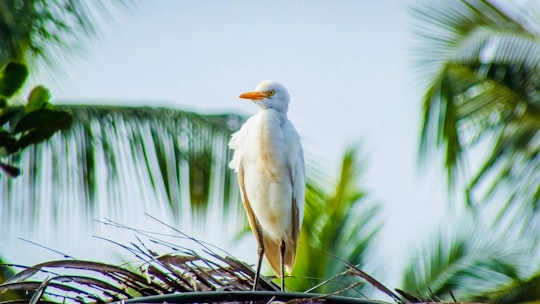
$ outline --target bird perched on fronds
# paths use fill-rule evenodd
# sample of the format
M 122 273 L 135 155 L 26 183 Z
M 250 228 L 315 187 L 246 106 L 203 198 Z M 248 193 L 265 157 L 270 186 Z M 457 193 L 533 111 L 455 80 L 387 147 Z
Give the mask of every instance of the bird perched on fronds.
M 303 151 L 299 134 L 287 117 L 289 94 L 284 86 L 274 81 L 267 81 L 260 82 L 255 91 L 244 93 L 238 97 L 250 100 L 259 107 L 258 113 L 248 119 L 238 132 L 232 135 L 228 146 L 235 151 L 230 166 L 237 174 L 243 202 L 251 228 L 258 244 L 258 258 L 253 290 L 257 287 L 263 254 L 276 275 L 281 278 L 281 290 L 284 291 L 284 269 L 290 273 L 294 267 L 297 247 L 304 211 L 305 181 L 305 169 Z

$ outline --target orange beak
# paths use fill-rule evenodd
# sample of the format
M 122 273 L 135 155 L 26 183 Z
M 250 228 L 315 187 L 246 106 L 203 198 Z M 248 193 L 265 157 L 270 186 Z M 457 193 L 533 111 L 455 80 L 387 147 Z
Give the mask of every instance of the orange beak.
M 247 92 L 242 94 L 238 97 L 240 98 L 254 100 L 261 100 L 267 97 L 264 93 L 260 92 Z

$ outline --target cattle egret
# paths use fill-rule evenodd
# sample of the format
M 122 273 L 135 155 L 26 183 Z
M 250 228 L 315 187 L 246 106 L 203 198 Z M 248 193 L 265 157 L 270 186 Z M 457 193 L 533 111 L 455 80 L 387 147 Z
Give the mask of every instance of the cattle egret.
M 287 89 L 282 85 L 273 81 L 264 81 L 256 87 L 255 91 L 244 93 L 238 97 L 250 100 L 259 107 L 258 113 L 248 119 L 238 132 L 234 133 L 228 146 L 235 151 L 230 166 L 237 173 L 243 204 L 247 214 L 250 226 L 258 244 L 258 258 L 253 290 L 257 287 L 263 254 L 276 275 L 281 278 L 281 290 L 284 291 L 284 268 L 290 273 L 294 267 L 298 240 L 304 212 L 305 180 L 305 171 L 303 151 L 299 135 L 287 116 L 289 97 Z

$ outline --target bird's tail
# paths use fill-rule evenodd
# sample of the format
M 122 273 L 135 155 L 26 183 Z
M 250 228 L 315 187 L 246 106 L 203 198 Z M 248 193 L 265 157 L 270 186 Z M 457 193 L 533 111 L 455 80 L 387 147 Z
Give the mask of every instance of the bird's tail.
M 265 251 L 265 257 L 271 267 L 273 271 L 277 276 L 281 278 L 280 251 L 280 244 L 281 240 L 273 240 L 267 237 L 263 239 Z M 286 272 L 291 273 L 294 267 L 295 263 L 297 246 L 296 242 L 289 242 L 291 241 L 285 243 L 285 261 L 284 263 Z

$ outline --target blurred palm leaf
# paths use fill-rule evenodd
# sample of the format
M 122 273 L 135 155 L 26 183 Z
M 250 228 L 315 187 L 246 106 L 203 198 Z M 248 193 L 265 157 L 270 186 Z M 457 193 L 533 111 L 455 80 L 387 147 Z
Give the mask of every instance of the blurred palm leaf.
M 161 108 L 107 106 L 61 105 L 56 107 L 73 113 L 74 122 L 71 128 L 53 136 L 50 140 L 38 146 L 32 146 L 12 160 L 23 168 L 23 176 L 15 179 L 5 178 L 0 179 L 0 198 L 2 205 L 0 217 L 6 228 L 12 224 L 14 229 L 34 224 L 34 219 L 49 213 L 58 221 L 79 212 L 84 219 L 100 218 L 100 213 L 106 208 L 114 214 L 131 209 L 149 206 L 166 209 L 165 213 L 178 220 L 180 214 L 187 212 L 202 215 L 211 201 L 223 205 L 226 210 L 238 197 L 234 175 L 227 167 L 230 154 L 227 145 L 230 135 L 242 124 L 242 117 L 233 114 L 205 115 L 185 111 Z
M 426 246 L 417 249 L 403 275 L 403 286 L 406 291 L 423 298 L 436 298 L 450 300 L 452 294 L 460 301 L 474 301 L 494 303 L 516 303 L 515 299 L 524 298 L 539 300 L 536 286 L 532 286 L 520 277 L 529 273 L 534 266 L 531 246 L 526 239 L 523 243 L 513 242 L 513 246 L 508 246 L 513 237 L 504 234 L 483 230 L 471 218 L 461 221 L 453 233 L 441 232 Z M 501 238 L 507 242 L 500 242 Z
M 420 147 L 421 156 L 427 155 L 430 149 L 443 149 L 450 186 L 467 174 L 465 154 L 474 150 L 482 155 L 483 163 L 466 183 L 467 200 L 470 205 L 474 205 L 477 197 L 483 202 L 498 200 L 506 204 L 502 209 L 517 205 L 531 215 L 538 210 L 540 197 L 540 39 L 533 24 L 524 19 L 519 20 L 513 17 L 510 11 L 503 11 L 486 0 L 454 0 L 441 3 L 426 3 L 413 9 L 417 42 L 415 53 L 422 78 L 430 81 L 424 97 L 424 113 Z
M 540 303 L 540 272 L 535 274 L 526 280 L 515 280 L 508 285 L 494 292 L 490 298 L 490 303 L 497 304 L 504 304 L 527 303 Z
M 71 0 L 15 0 L 11 1 L 0 1 L 0 67 L 10 60 L 23 61 L 30 59 L 42 59 L 51 66 L 55 63 L 59 55 L 65 53 L 60 51 L 72 50 L 78 48 L 83 40 L 94 35 L 99 24 L 110 17 L 114 8 L 121 6 L 125 8 L 125 1 L 93 1 Z
M 320 171 L 313 173 L 307 185 L 305 213 L 297 256 L 297 261 L 292 276 L 297 278 L 292 278 L 286 281 L 288 286 L 292 290 L 305 291 L 327 279 L 346 271 L 349 267 L 344 261 L 362 268 L 367 264 L 367 255 L 372 248 L 373 238 L 377 235 L 381 223 L 378 217 L 380 209 L 366 199 L 366 193 L 358 187 L 358 176 L 361 171 L 361 165 L 357 159 L 357 151 L 353 149 L 348 149 L 342 159 L 340 175 L 335 187 L 329 186 L 327 182 L 328 177 Z M 343 274 L 313 291 L 328 293 L 346 288 L 359 281 L 358 277 Z M 359 296 L 358 290 L 348 290 L 344 294 Z

